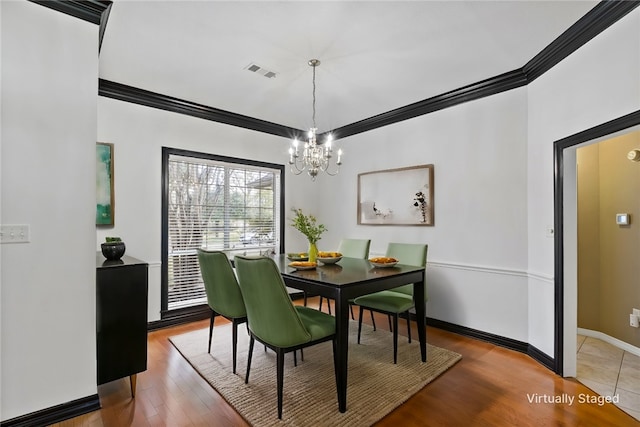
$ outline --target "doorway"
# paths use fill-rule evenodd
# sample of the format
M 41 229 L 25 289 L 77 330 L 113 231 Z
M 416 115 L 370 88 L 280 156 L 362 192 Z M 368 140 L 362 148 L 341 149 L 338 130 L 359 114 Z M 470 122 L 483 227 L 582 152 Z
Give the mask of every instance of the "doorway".
M 575 377 L 576 373 L 577 333 L 577 312 L 578 271 L 577 242 L 578 235 L 577 218 L 577 182 L 576 153 L 578 148 L 605 140 L 640 128 L 640 110 L 630 114 L 554 142 L 554 216 L 555 238 L 554 242 L 555 256 L 554 264 L 555 290 L 555 332 L 554 371 L 562 376 Z

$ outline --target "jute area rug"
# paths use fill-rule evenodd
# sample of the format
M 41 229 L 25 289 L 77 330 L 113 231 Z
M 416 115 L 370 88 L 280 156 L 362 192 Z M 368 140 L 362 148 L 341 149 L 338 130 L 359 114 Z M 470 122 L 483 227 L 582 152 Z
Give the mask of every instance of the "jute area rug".
M 460 360 L 462 355 L 428 344 L 427 363 L 420 362 L 419 342 L 413 340 L 411 344 L 401 335 L 398 341 L 398 364 L 393 365 L 393 342 L 391 333 L 378 329 L 375 333 L 369 325 L 363 325 L 361 344 L 357 345 L 357 323 L 351 321 L 350 328 L 348 366 L 347 411 L 341 414 L 338 409 L 331 341 L 304 349 L 304 362 L 298 357 L 298 365 L 294 368 L 293 353 L 286 354 L 285 362 L 282 421 L 277 416 L 276 363 L 274 354 L 256 341 L 248 385 L 244 383 L 249 342 L 245 325 L 240 325 L 238 331 L 237 374 L 232 374 L 231 324 L 215 327 L 211 354 L 207 353 L 208 328 L 169 338 L 171 342 L 198 372 L 207 381 L 253 426 L 369 426 L 378 421 Z

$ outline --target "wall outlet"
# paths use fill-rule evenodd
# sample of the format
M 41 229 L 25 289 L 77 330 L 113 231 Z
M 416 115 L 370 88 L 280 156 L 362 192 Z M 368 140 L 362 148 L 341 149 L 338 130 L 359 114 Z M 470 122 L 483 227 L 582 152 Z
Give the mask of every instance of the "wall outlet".
M 640 321 L 639 317 L 633 314 L 630 314 L 630 326 L 632 327 L 639 328 L 640 326 Z

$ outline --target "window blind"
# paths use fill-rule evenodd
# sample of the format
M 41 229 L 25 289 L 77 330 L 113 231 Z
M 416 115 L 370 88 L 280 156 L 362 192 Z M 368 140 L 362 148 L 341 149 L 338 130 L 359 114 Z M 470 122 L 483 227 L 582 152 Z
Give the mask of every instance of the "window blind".
M 270 168 L 171 154 L 168 159 L 167 230 L 168 241 L 167 254 L 167 309 L 172 310 L 206 303 L 206 297 L 197 258 L 197 249 L 223 250 L 231 257 L 238 253 L 250 255 L 274 253 L 280 246 L 280 170 Z

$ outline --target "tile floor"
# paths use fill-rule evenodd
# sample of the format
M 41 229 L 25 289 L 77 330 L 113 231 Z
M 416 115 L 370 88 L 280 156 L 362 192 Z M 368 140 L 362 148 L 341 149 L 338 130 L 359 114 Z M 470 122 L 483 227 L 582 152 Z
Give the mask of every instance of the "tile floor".
M 640 421 L 640 357 L 596 338 L 578 335 L 577 348 L 577 379 L 592 390 L 602 396 L 614 396 L 619 395 L 619 402 L 617 406 Z

